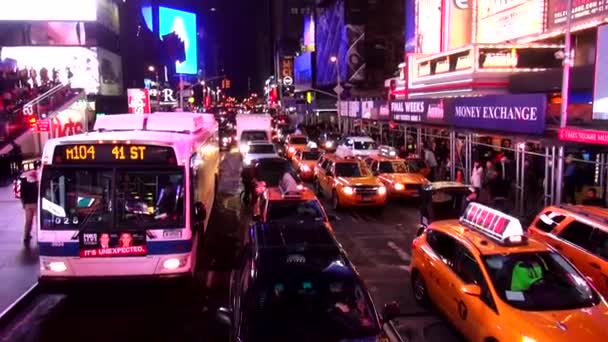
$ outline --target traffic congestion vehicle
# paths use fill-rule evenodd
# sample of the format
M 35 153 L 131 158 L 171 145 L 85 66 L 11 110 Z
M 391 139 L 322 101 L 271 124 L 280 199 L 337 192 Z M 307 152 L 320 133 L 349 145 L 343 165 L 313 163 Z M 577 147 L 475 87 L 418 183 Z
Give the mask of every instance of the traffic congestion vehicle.
M 386 187 L 389 196 L 395 198 L 404 198 L 419 197 L 421 188 L 425 184 L 429 182 L 424 176 L 413 171 L 409 166 L 404 159 L 398 158 L 395 150 L 392 148 L 380 147 L 380 154 L 370 156 L 364 160 L 373 173 Z
M 378 146 L 375 141 L 371 138 L 367 136 L 348 136 L 343 139 L 336 149 L 335 154 L 340 157 L 354 156 L 357 157 L 365 157 L 377 154 L 379 153 Z
M 418 173 L 425 177 L 426 178 L 428 178 L 431 170 L 428 166 L 424 160 L 417 155 L 415 154 L 411 154 L 407 156 L 406 161 L 408 167 L 411 171 L 412 172 Z
M 309 141 L 307 136 L 302 134 L 291 134 L 286 138 L 285 148 L 285 152 L 288 159 L 291 159 L 296 152 L 302 150 L 306 148 Z
M 314 148 L 306 148 L 295 153 L 292 159 L 292 163 L 295 168 L 303 181 L 312 181 L 314 178 L 314 169 L 317 162 L 323 153 L 320 149 Z
M 332 217 L 328 216 L 319 200 L 312 191 L 295 180 L 290 174 L 286 173 L 283 177 L 278 187 L 274 187 L 266 188 L 259 201 L 254 211 L 254 220 L 262 222 L 266 222 L 286 220 L 292 221 L 325 222 L 330 230 L 332 229 L 329 222 Z
M 253 173 L 254 177 L 257 182 L 263 182 L 265 187 L 277 187 L 280 183 L 286 173 L 288 173 L 295 179 L 298 184 L 302 184 L 302 181 L 293 167 L 290 161 L 281 157 L 274 157 L 270 158 L 263 158 L 256 160 L 252 163 Z
M 248 234 L 250 242 L 245 245 L 238 267 L 231 273 L 228 307 L 220 307 L 217 311 L 217 319 L 229 327 L 230 341 L 384 341 L 388 341 L 389 334 L 396 334 L 389 321 L 399 313 L 398 305 L 388 304 L 381 317 L 375 308 L 368 290 L 339 244 L 323 224 L 277 222 L 252 224 Z
M 271 142 L 271 116 L 268 114 L 237 114 L 236 119 L 236 138 L 239 144 L 239 149 L 242 154 L 246 153 L 247 145 L 249 141 L 264 141 Z
M 315 168 L 315 174 L 314 187 L 317 195 L 321 195 L 328 196 L 331 200 L 332 205 L 334 209 L 339 209 L 343 207 L 358 207 L 363 206 L 382 207 L 386 204 L 387 198 L 387 189 L 371 172 L 367 167 L 365 163 L 354 157 L 341 158 L 334 155 L 325 155 L 319 162 Z
M 204 235 L 208 219 L 207 211 L 212 208 L 219 176 L 219 155 L 217 122 L 211 114 L 177 113 L 156 113 L 139 115 L 127 114 L 97 117 L 93 132 L 48 141 L 43 150 L 38 212 L 38 243 L 40 258 L 40 285 L 61 291 L 84 280 L 99 281 L 103 278 L 137 278 L 154 279 L 184 277 L 191 278 L 195 268 L 200 241 Z
M 279 157 L 274 144 L 270 142 L 262 141 L 251 141 L 247 143 L 247 147 L 242 149 L 244 151 L 243 158 L 243 167 L 249 167 L 255 161 L 260 159 L 267 158 Z
M 582 341 L 608 341 L 608 305 L 595 289 L 571 263 L 554 249 L 539 241 L 525 236 L 521 223 L 515 218 L 478 203 L 471 203 L 459 220 L 448 220 L 433 222 L 412 244 L 412 264 L 411 280 L 415 299 L 422 304 L 432 302 L 454 327 L 470 341 Z
M 335 153 L 337 147 L 341 140 L 341 134 L 339 133 L 324 132 L 320 134 L 318 141 L 320 148 L 329 153 Z
M 566 257 L 582 272 L 591 279 L 594 286 L 604 297 L 608 297 L 608 209 L 590 206 L 561 205 L 544 208 L 533 221 L 528 230 L 529 234 L 536 239 L 546 242 Z

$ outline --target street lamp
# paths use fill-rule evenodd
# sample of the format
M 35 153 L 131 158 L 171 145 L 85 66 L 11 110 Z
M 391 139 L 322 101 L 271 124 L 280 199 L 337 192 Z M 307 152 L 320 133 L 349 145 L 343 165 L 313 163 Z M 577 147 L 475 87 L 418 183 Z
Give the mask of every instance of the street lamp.
M 341 102 L 341 91 L 340 86 L 341 88 L 340 67 L 339 60 L 337 56 L 331 56 L 330 59 L 331 62 L 336 64 L 337 86 L 336 85 L 337 101 L 337 111 L 338 129 L 341 133 L 342 129 L 340 112 Z
M 149 65 L 151 66 L 148 66 L 148 71 L 153 72 L 155 71 L 155 67 L 153 65 Z

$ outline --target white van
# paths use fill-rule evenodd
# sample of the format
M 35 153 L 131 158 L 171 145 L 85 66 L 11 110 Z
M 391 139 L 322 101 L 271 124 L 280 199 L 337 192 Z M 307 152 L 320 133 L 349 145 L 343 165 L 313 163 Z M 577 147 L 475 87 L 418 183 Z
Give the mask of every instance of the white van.
M 335 153 L 338 157 L 355 156 L 367 156 L 374 155 L 379 153 L 378 147 L 376 143 L 372 138 L 365 136 L 348 136 L 350 137 L 345 137 L 337 148 Z

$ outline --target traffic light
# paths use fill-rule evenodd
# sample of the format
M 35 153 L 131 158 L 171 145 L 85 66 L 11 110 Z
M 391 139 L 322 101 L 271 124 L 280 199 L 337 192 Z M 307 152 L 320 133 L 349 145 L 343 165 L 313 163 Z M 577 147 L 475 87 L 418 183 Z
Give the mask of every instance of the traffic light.
M 312 104 L 312 103 L 314 99 L 314 93 L 310 91 L 309 91 L 307 92 L 306 93 L 306 103 L 311 104 Z
M 37 118 L 33 116 L 30 116 L 28 119 L 28 123 L 30 130 L 37 130 Z

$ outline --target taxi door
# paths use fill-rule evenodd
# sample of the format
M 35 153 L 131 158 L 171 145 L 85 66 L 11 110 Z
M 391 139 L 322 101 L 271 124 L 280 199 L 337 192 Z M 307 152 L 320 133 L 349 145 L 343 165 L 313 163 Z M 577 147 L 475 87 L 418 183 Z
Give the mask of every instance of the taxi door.
M 334 179 L 333 170 L 334 163 L 332 160 L 328 160 L 326 164 L 325 165 L 323 175 L 320 180 L 320 184 L 322 191 L 325 195 L 331 195 L 333 188 Z
M 450 314 L 449 315 L 452 319 L 452 323 L 468 340 L 475 341 L 481 341 L 490 336 L 495 336 L 490 330 L 493 325 L 492 322 L 496 322 L 499 319 L 493 298 L 481 269 L 480 264 L 473 254 L 461 243 L 457 242 L 456 251 L 456 258 L 452 272 L 448 272 L 446 276 L 446 283 L 445 290 L 449 298 L 450 308 Z M 466 286 L 476 285 L 481 289 L 481 293 L 470 293 Z

